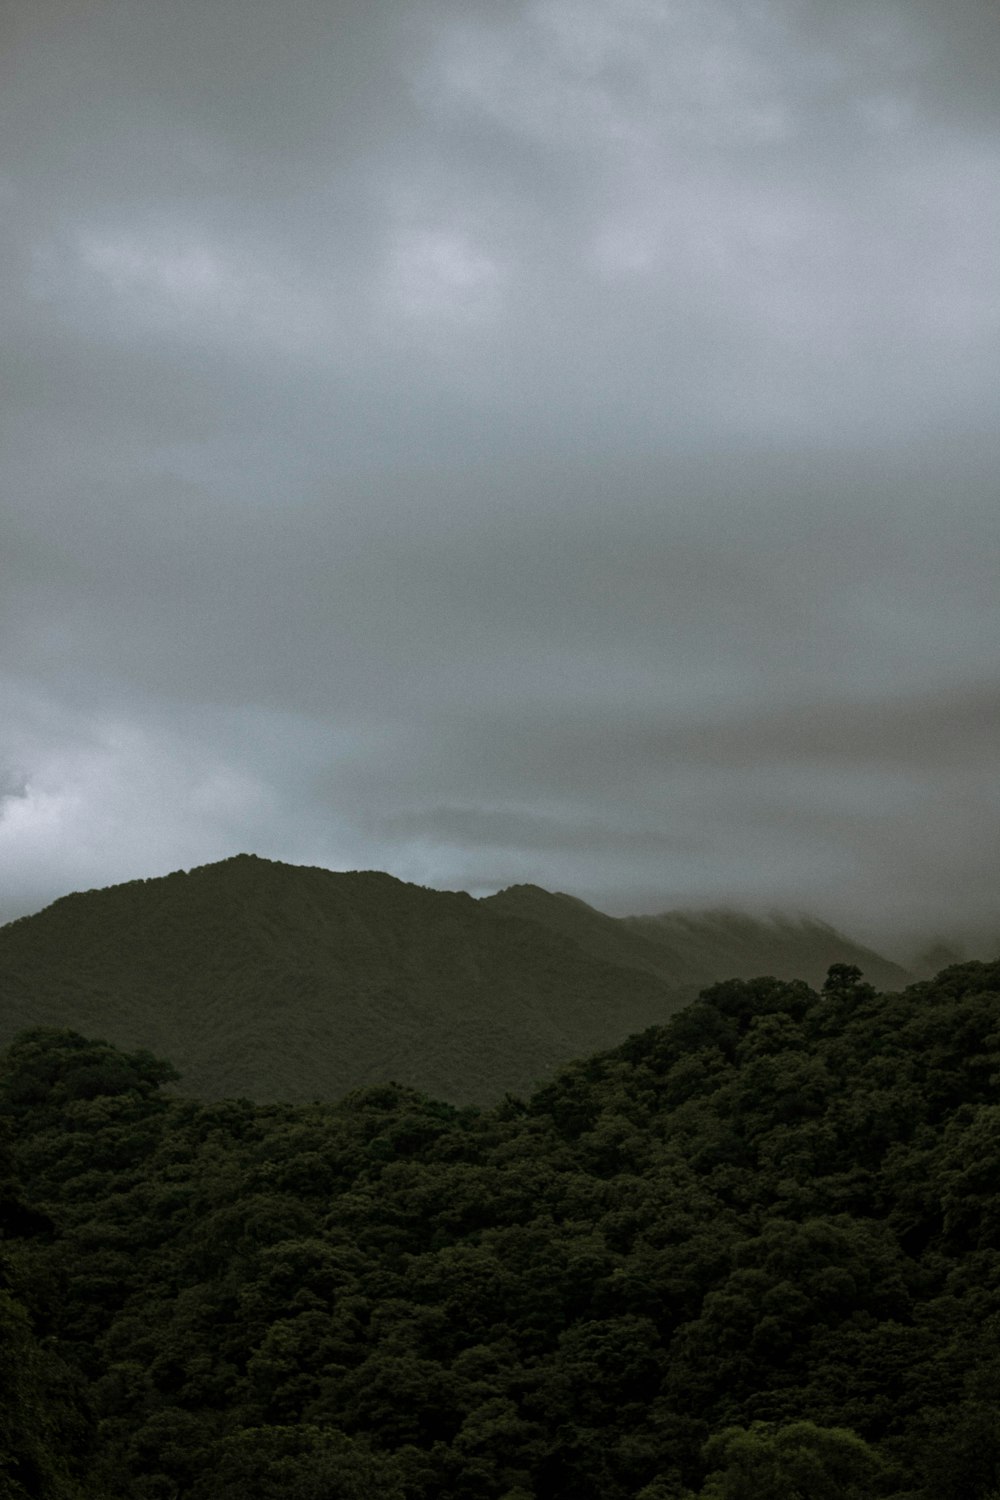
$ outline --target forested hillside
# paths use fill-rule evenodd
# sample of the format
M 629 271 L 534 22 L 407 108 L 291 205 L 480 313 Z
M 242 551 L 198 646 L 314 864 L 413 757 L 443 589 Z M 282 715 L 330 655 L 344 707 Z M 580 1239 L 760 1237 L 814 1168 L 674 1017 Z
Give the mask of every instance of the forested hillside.
M 208 1100 L 233 1096 L 296 1102 L 337 1098 L 355 1087 L 396 1081 L 457 1103 L 494 1103 L 508 1090 L 524 1093 L 559 1066 L 667 1019 L 706 984 L 727 974 L 763 972 L 819 979 L 832 961 L 857 962 L 885 986 L 898 987 L 908 976 L 820 924 L 754 924 L 747 919 L 687 918 L 684 934 L 642 929 L 536 887 L 517 887 L 478 902 L 465 893 L 429 890 L 374 871 L 340 873 L 241 856 L 213 865 L 63 898 L 40 913 L 0 928 L 0 1046 L 31 1025 L 67 1026 L 127 1048 L 143 1047 L 170 1058 L 181 1074 L 184 1092 Z
M 0 1445 L 9 1497 L 128 1500 L 369 1500 L 799 1500 L 992 1500 L 1000 1482 L 1000 963 L 958 965 L 901 993 L 879 994 L 848 966 L 834 967 L 820 990 L 771 978 L 722 982 L 668 1022 L 563 1069 L 529 1098 L 508 1097 L 493 1109 L 461 1108 L 400 1086 L 359 1090 L 332 1104 L 201 1103 L 164 1094 L 167 1065 L 62 1031 L 32 1031 L 9 1048 L 0 1071 L 0 1115 L 9 1139 L 0 1177 L 3 1248 Z
M 848 963 L 862 968 L 869 980 L 881 988 L 897 988 L 918 977 L 816 918 L 775 916 L 765 920 L 730 910 L 667 912 L 657 915 L 616 918 L 603 914 L 574 897 L 520 884 L 483 899 L 482 904 L 490 910 L 529 919 L 568 937 L 592 955 L 628 967 L 640 968 L 690 990 L 692 999 L 700 988 L 731 976 L 767 973 L 783 979 L 800 978 L 819 986 L 832 963 Z

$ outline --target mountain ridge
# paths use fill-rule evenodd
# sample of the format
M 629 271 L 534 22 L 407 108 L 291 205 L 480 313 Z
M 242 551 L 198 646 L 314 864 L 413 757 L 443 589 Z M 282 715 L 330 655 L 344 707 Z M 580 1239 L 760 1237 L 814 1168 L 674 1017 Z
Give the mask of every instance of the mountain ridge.
M 564 892 L 550 892 L 532 884 L 510 886 L 483 900 L 486 904 L 540 920 L 582 938 L 585 918 L 592 931 L 614 936 L 617 951 L 639 965 L 646 964 L 656 973 L 670 972 L 675 983 L 699 986 L 736 975 L 737 970 L 726 965 L 751 963 L 768 947 L 778 978 L 802 978 L 818 986 L 831 963 L 848 961 L 862 967 L 870 981 L 884 988 L 911 983 L 915 975 L 816 917 L 801 915 L 794 917 L 778 913 L 763 919 L 729 908 L 671 910 L 656 914 L 613 917 Z
M 340 1096 L 355 1087 L 394 1081 L 458 1103 L 488 1103 L 506 1092 L 525 1093 L 569 1059 L 620 1043 L 630 1034 L 664 1022 L 708 983 L 737 974 L 721 941 L 717 964 L 704 959 L 705 940 L 684 953 L 680 932 L 655 926 L 658 919 L 613 918 L 570 896 L 519 885 L 478 900 L 464 891 L 436 891 L 376 870 L 342 872 L 285 864 L 247 854 L 192 869 L 62 897 L 40 912 L 0 927 L 0 1045 L 33 1025 L 65 1027 L 170 1057 L 182 1073 L 181 1089 L 207 1099 L 229 1096 L 296 1101 Z M 775 944 L 772 962 L 753 971 L 815 979 Z M 864 951 L 838 934 L 831 962 L 854 962 Z M 907 973 L 871 954 L 879 966 L 875 982 L 905 984 Z M 749 966 L 754 953 L 748 922 L 742 952 Z

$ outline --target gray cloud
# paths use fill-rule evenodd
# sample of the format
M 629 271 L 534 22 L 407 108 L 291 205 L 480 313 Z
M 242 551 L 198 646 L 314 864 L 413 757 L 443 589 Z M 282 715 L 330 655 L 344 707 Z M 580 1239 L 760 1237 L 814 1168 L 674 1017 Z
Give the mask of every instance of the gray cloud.
M 19 768 L 0 826 L 0 918 L 69 889 L 217 858 L 241 848 L 340 867 L 381 865 L 414 880 L 486 890 L 516 878 L 569 889 L 618 911 L 723 901 L 810 908 L 873 939 L 901 943 L 922 928 L 971 936 L 1000 931 L 996 866 L 998 344 L 998 15 L 991 4 L 720 4 L 689 0 L 536 0 L 504 8 L 446 0 L 377 5 L 186 3 L 156 10 L 134 0 L 16 2 L 6 12 L 0 123 L 9 151 L 0 180 L 4 470 L 0 504 L 0 764 Z

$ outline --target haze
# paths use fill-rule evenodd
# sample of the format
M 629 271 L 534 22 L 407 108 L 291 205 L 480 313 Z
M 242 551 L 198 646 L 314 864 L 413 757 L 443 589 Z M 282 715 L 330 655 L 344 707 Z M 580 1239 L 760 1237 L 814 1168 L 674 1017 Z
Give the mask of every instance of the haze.
M 894 952 L 926 936 L 974 943 L 998 932 L 998 335 L 1000 331 L 1000 12 L 992 1 L 821 4 L 821 0 L 545 0 L 501 6 L 468 0 L 286 1 L 8 0 L 0 27 L 2 471 L 0 513 L 0 920 L 33 910 L 66 891 L 203 863 L 246 849 L 289 862 L 386 869 L 410 881 L 483 893 L 520 880 L 569 891 L 612 913 L 727 905 L 810 911 Z

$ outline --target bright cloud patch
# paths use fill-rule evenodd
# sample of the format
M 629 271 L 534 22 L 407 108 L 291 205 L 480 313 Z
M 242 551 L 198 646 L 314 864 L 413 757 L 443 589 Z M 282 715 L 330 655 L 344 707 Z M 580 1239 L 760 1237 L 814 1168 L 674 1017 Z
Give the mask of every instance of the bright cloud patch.
M 486 315 L 494 309 L 502 277 L 497 263 L 464 232 L 445 229 L 415 230 L 405 237 L 393 254 L 391 272 L 394 291 L 403 312 L 416 317 L 456 319 Z

